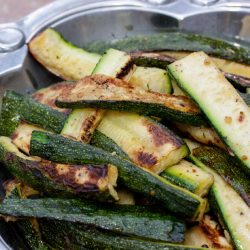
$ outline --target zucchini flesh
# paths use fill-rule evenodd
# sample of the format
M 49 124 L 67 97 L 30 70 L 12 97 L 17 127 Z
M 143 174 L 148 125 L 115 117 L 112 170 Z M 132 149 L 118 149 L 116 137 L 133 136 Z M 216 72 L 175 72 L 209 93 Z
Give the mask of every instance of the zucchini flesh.
M 109 76 L 118 78 L 122 78 L 126 76 L 131 70 L 133 63 L 132 59 L 130 55 L 124 52 L 118 50 L 112 49 L 107 49 L 109 50 L 105 51 L 103 55 L 97 64 L 92 72 L 92 74 L 101 74 Z
M 101 164 L 108 163 L 117 166 L 120 180 L 123 185 L 131 190 L 148 196 L 152 196 L 169 210 L 184 217 L 193 217 L 196 219 L 203 215 L 206 205 L 205 201 L 196 195 L 182 188 L 176 186 L 159 176 L 139 168 L 132 163 L 117 156 L 114 156 L 107 152 L 87 144 L 83 144 L 79 142 L 68 139 L 59 135 L 35 131 L 32 134 L 31 146 L 30 153 L 52 161 L 70 164 L 81 164 L 86 163 Z
M 223 142 L 221 140 L 219 136 L 214 129 L 206 126 L 201 126 L 197 127 L 186 124 L 176 123 L 175 124 L 180 131 L 189 137 L 203 144 L 210 145 L 214 145 L 223 149 L 225 149 L 227 148 Z
M 143 89 L 152 91 L 160 93 L 171 93 L 172 88 L 170 79 L 166 70 L 161 69 L 157 68 L 143 67 L 136 67 L 136 69 L 129 81 L 129 83 L 130 83 L 134 86 L 142 87 Z
M 15 130 L 18 127 L 20 120 L 24 120 L 42 127 L 47 130 L 52 131 L 56 133 L 60 133 L 66 120 L 66 114 L 57 111 L 52 109 L 46 105 L 37 102 L 28 96 L 21 95 L 13 91 L 6 91 L 3 98 L 2 105 L 1 120 L 0 133 L 1 135 L 10 136 Z
M 39 224 L 41 225 L 43 237 L 46 241 L 51 242 L 52 246 L 58 249 L 64 249 L 63 245 L 67 245 L 71 249 L 82 249 L 86 247 L 87 249 L 100 250 L 129 250 L 131 249 L 142 250 L 204 250 L 208 248 L 187 246 L 175 244 L 158 242 L 159 241 L 146 241 L 142 239 L 129 237 L 104 231 L 97 228 L 89 227 L 85 225 L 75 224 L 70 223 L 66 222 L 60 222 L 48 220 L 42 220 Z M 57 236 L 55 238 L 55 231 Z
M 81 142 L 87 143 L 90 141 L 93 134 L 96 128 L 100 122 L 103 116 L 105 111 L 103 110 L 97 110 L 88 108 L 86 109 L 76 109 L 72 110 L 65 123 L 63 128 L 61 132 L 61 134 L 67 137 L 72 138 L 78 141 L 83 141 Z
M 227 239 L 221 234 L 221 229 L 218 224 L 214 221 L 211 221 L 212 226 L 205 224 L 207 225 L 203 225 L 203 224 L 204 219 L 201 224 L 201 225 L 194 226 L 188 229 L 185 235 L 185 240 L 184 244 L 187 245 L 191 245 L 199 247 L 199 246 L 206 247 L 210 249 L 214 249 L 213 247 L 217 247 L 215 249 L 232 250 L 234 250 L 233 249 L 232 245 L 228 243 Z M 206 214 L 205 217 L 207 217 Z
M 238 161 L 233 157 L 228 154 L 224 151 L 217 148 L 207 147 L 203 146 L 193 150 L 193 155 L 197 158 L 204 164 L 209 167 L 215 170 L 223 179 L 237 191 L 242 198 L 246 202 L 249 207 L 250 205 L 250 185 L 249 178 L 241 170 Z
M 188 155 L 189 151 L 183 141 L 164 126 L 154 121 L 147 117 L 141 116 L 137 114 L 121 112 L 114 112 L 108 111 L 101 122 L 97 129 L 97 130 L 111 139 L 124 151 L 135 164 L 155 173 L 159 173 L 168 167 L 179 162 L 183 158 Z
M 91 108 L 91 107 L 123 111 L 127 111 L 139 113 L 146 115 L 151 115 L 171 120 L 198 125 L 206 123 L 201 115 L 200 111 L 194 103 L 189 98 L 181 96 L 176 96 L 165 94 L 163 94 L 147 91 L 137 87 L 132 86 L 124 81 L 102 75 L 97 75 L 84 78 L 75 85 L 70 92 L 60 97 L 56 100 L 56 105 L 60 107 L 81 108 Z
M 84 47 L 89 51 L 99 53 L 103 53 L 106 49 L 111 47 L 117 49 L 123 50 L 127 52 L 138 51 L 139 47 L 141 51 L 160 51 L 164 50 L 181 51 L 197 51 L 201 50 L 211 55 L 221 58 L 227 59 L 238 62 L 249 64 L 250 60 L 249 56 L 250 52 L 248 48 L 242 47 L 238 47 L 231 44 L 222 40 L 215 39 L 203 36 L 196 34 L 180 32 L 167 32 L 163 33 L 154 34 L 146 35 L 139 35 L 131 37 L 126 38 L 118 39 L 108 42 L 100 41 L 89 44 Z
M 14 144 L 12 143 L 10 138 L 4 137 L 0 137 L 0 160 L 10 172 L 14 176 L 21 181 L 37 190 L 50 195 L 70 197 L 75 196 L 80 196 L 101 201 L 118 200 L 117 194 L 115 190 L 117 175 L 118 175 L 116 167 L 109 165 L 103 165 L 99 166 L 91 165 L 83 165 L 79 166 L 73 165 L 56 164 L 51 162 L 40 160 L 39 158 L 29 157 L 20 152 Z
M 29 42 L 29 50 L 36 60 L 40 62 L 43 66 L 51 72 L 60 77 L 67 80 L 78 80 L 87 75 L 90 75 L 93 69 L 100 58 L 100 55 L 94 53 L 90 53 L 84 50 L 79 48 L 67 41 L 55 30 L 50 28 L 41 33 Z
M 227 184 L 215 171 L 205 165 L 194 156 L 192 154 L 190 157 L 195 164 L 200 167 L 204 170 L 210 173 L 214 176 L 214 183 L 210 191 L 210 203 L 212 207 L 222 221 L 224 225 L 227 229 L 232 239 L 235 249 L 238 250 L 248 249 L 250 242 L 250 237 L 249 239 L 250 231 L 249 227 L 250 223 L 250 209 L 247 205 L 243 200 L 232 187 Z
M 178 243 L 184 241 L 185 225 L 184 221 L 171 216 L 153 211 L 152 212 L 148 211 L 146 207 L 126 205 L 102 205 L 102 207 L 96 204 L 83 201 L 68 199 L 42 198 L 44 199 L 5 199 L 4 201 L 0 206 L 0 213 L 17 217 L 29 217 L 53 219 L 73 222 L 77 222 L 115 232 L 127 235 L 141 237 L 147 239 L 158 240 L 168 242 L 173 242 Z
M 213 176 L 210 174 L 197 167 L 193 164 L 187 161 L 183 160 L 176 165 L 172 166 L 164 171 L 161 175 L 163 177 L 175 184 L 187 189 L 196 194 L 201 196 L 205 196 L 208 192 L 213 183 Z
M 249 108 L 234 88 L 225 78 L 208 56 L 202 52 L 197 52 L 179 60 L 168 66 L 169 71 L 179 84 L 199 105 L 219 134 L 223 140 L 230 148 L 240 160 L 244 169 L 250 173 L 250 112 Z M 190 70 L 190 68 L 194 69 L 196 70 Z
M 26 123 L 21 121 L 19 125 L 12 135 L 11 134 L 12 143 L 16 145 L 21 151 L 28 155 L 30 155 L 29 154 L 31 135 L 34 130 L 37 131 L 45 131 L 45 130 L 37 126 Z

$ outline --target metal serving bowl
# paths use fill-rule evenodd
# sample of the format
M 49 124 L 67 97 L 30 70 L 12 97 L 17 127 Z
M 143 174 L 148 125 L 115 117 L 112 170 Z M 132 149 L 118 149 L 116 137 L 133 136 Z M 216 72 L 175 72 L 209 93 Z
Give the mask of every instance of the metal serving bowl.
M 29 55 L 26 44 L 38 33 L 49 26 L 55 27 L 67 39 L 79 46 L 83 46 L 87 43 L 98 40 L 107 40 L 140 34 L 161 32 L 171 29 L 175 29 L 189 31 L 214 37 L 226 39 L 234 43 L 250 46 L 250 1 L 224 0 L 150 0 L 133 1 L 68 0 L 59 0 L 43 8 L 38 10 L 14 23 L 0 24 L 0 98 L 5 89 L 14 89 L 21 92 L 31 92 L 38 88 L 43 87 L 59 80 L 59 79 L 48 72 L 42 67 Z M 11 249 L 9 239 L 12 237 L 7 237 L 8 231 L 0 240 L 0 249 Z M 0 233 L 2 233 L 0 226 Z

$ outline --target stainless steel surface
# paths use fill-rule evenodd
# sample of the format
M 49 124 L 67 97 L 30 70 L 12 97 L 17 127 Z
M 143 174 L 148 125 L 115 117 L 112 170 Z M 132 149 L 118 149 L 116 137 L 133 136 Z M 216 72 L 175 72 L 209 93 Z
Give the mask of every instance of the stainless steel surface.
M 75 0 L 59 0 L 27 16 L 15 23 L 1 24 L 0 27 L 0 96 L 6 88 L 24 92 L 28 92 L 43 86 L 45 86 L 57 81 L 58 79 L 45 70 L 28 54 L 27 45 L 21 43 L 25 40 L 27 44 L 32 37 L 42 30 L 49 26 L 54 27 L 62 33 L 64 37 L 79 46 L 99 39 L 106 40 L 139 34 L 161 32 L 170 29 L 177 29 L 190 31 L 211 36 L 225 39 L 248 46 L 250 45 L 250 1 L 222 0 L 157 0 L 125 1 Z M 7 37 L 6 32 L 12 32 L 12 36 Z M 4 245 L 0 245 L 0 249 L 7 249 Z

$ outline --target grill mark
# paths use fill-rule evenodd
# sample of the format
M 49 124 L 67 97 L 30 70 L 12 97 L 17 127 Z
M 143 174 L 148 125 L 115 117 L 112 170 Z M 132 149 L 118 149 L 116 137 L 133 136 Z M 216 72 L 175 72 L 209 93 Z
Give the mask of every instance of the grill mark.
M 81 140 L 86 143 L 88 143 L 90 140 L 92 136 L 94 130 L 97 126 L 101 120 L 99 117 L 99 116 L 102 111 L 98 110 L 95 110 L 94 114 L 89 117 L 83 122 L 81 130 Z
M 126 76 L 129 72 L 130 71 L 134 64 L 133 60 L 130 60 L 120 71 L 116 76 L 118 78 L 122 78 Z
M 152 154 L 146 152 L 140 151 L 135 153 L 137 161 L 138 164 L 144 167 L 149 168 L 153 166 L 157 163 L 157 158 Z
M 165 145 L 163 144 L 170 143 L 174 145 L 172 146 L 180 147 L 182 144 L 180 140 L 169 130 L 167 130 L 159 125 L 155 124 L 145 120 L 145 124 L 149 133 L 151 134 L 153 141 L 153 142 L 157 148 L 158 147 Z
M 64 174 L 59 174 L 57 168 L 58 164 L 53 163 L 45 161 L 42 162 L 42 163 L 44 171 L 49 174 L 50 177 L 56 182 L 61 183 L 67 186 L 72 188 L 77 193 L 79 193 L 89 191 L 98 191 L 99 189 L 98 185 L 98 181 L 103 178 L 106 178 L 108 170 L 107 169 L 107 165 L 100 166 L 90 165 L 85 165 L 81 166 L 77 165 L 61 165 L 67 168 L 67 172 Z M 88 175 L 88 180 L 86 181 L 82 184 L 77 183 L 77 173 L 81 170 Z

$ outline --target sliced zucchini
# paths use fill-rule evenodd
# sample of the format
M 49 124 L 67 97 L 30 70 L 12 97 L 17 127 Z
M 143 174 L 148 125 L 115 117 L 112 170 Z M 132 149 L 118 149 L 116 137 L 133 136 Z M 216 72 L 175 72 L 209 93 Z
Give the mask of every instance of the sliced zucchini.
M 249 108 L 231 84 L 226 80 L 221 72 L 206 54 L 202 52 L 196 52 L 167 66 L 171 74 L 182 88 L 192 96 L 199 105 L 219 134 L 223 140 L 235 154 L 241 162 L 244 169 L 250 173 L 250 112 Z M 190 70 L 190 68 L 194 69 L 196 70 Z
M 246 94 L 250 94 L 250 88 L 247 88 L 246 92 L 248 93 Z
M 224 143 L 221 140 L 219 136 L 213 128 L 206 126 L 201 126 L 197 127 L 193 126 L 187 124 L 175 123 L 175 126 L 182 132 L 189 137 L 203 144 L 210 145 L 214 145 L 223 149 L 226 149 L 226 147 Z
M 94 53 L 90 53 L 84 50 L 77 47 L 64 39 L 58 32 L 53 29 L 49 28 L 44 31 L 34 38 L 29 42 L 29 50 L 36 60 L 40 62 L 44 67 L 56 75 L 64 79 L 69 80 L 78 80 L 87 75 L 90 75 L 100 58 L 100 55 Z
M 136 165 L 147 169 L 155 173 L 160 173 L 168 167 L 179 162 L 183 158 L 188 155 L 189 151 L 183 141 L 167 128 L 153 120 L 137 114 L 121 112 L 114 112 L 108 111 L 101 122 L 97 129 L 97 130 L 111 139 L 123 150 Z
M 20 119 L 34 124 L 42 127 L 43 128 L 56 133 L 60 133 L 66 120 L 66 114 L 57 111 L 52 109 L 46 105 L 37 102 L 28 96 L 21 95 L 13 91 L 6 91 L 3 98 L 0 125 L 1 123 L 0 130 L 0 134 L 6 136 L 11 136 L 11 135 L 19 125 Z
M 47 242 L 51 242 L 51 244 L 55 249 L 64 250 L 65 245 L 70 249 L 84 249 L 84 248 L 96 250 L 130 250 L 134 249 L 139 250 L 200 250 L 206 250 L 207 248 L 187 246 L 175 244 L 168 243 L 164 243 L 157 241 L 146 241 L 142 239 L 133 237 L 129 237 L 122 235 L 112 233 L 95 228 L 86 226 L 87 225 L 74 224 L 66 222 L 60 222 L 48 220 L 43 220 L 39 222 L 42 229 L 42 233 L 43 237 Z
M 61 134 L 67 137 L 80 141 L 84 143 L 88 143 L 90 141 L 93 134 L 98 125 L 103 117 L 103 116 L 105 112 L 104 110 L 97 110 L 88 108 L 86 109 L 76 109 L 72 110 L 65 123 L 63 128 L 61 132 Z
M 73 109 L 68 118 L 61 132 L 61 134 L 67 137 L 86 143 L 90 141 L 94 131 L 97 127 L 104 115 L 104 110 L 99 110 L 93 109 L 87 108 L 89 109 Z M 100 59 L 98 63 L 93 70 L 92 75 L 101 74 L 115 77 L 120 78 L 124 77 L 129 74 L 133 66 L 133 62 L 130 56 L 124 52 L 112 49 L 108 49 L 105 53 Z M 67 96 L 70 92 L 69 90 L 67 93 L 62 94 L 62 95 L 66 94 Z
M 193 150 L 193 155 L 197 158 L 204 164 L 209 167 L 213 169 L 230 185 L 238 192 L 240 196 L 244 199 L 248 206 L 250 206 L 250 185 L 249 178 L 241 170 L 238 162 L 235 157 L 231 156 L 224 151 L 217 148 L 207 147 L 203 146 Z
M 130 72 L 133 67 L 133 61 L 130 55 L 124 52 L 110 48 L 106 52 L 105 50 L 104 54 L 98 62 L 93 71 L 92 70 L 92 75 L 95 74 L 101 74 L 117 78 L 122 78 L 126 76 Z
M 10 172 L 14 176 L 21 181 L 37 190 L 50 195 L 57 196 L 79 196 L 96 199 L 101 201 L 118 200 L 117 194 L 114 188 L 116 185 L 116 180 L 118 175 L 116 167 L 107 164 L 99 166 L 93 165 L 72 165 L 56 164 L 51 162 L 40 160 L 39 158 L 33 157 L 29 157 L 20 152 L 14 144 L 12 144 L 11 139 L 4 137 L 0 137 L 0 160 Z
M 170 79 L 166 70 L 161 69 L 157 68 L 143 67 L 137 67 L 135 71 L 131 77 L 129 81 L 133 86 L 138 86 L 143 88 L 143 89 L 152 91 L 160 93 L 171 93 L 172 89 L 171 83 Z
M 206 166 L 194 156 L 192 154 L 190 157 L 196 165 L 200 167 L 204 170 L 210 173 L 214 176 L 214 183 L 211 189 L 210 194 L 210 204 L 221 220 L 228 231 L 230 235 L 234 245 L 235 249 L 239 250 L 248 249 L 250 242 L 250 237 L 249 239 L 250 231 L 249 227 L 250 223 L 250 209 L 244 201 L 231 186 L 226 183 L 215 171 L 210 168 Z M 195 152 L 196 148 L 192 151 Z
M 168 242 L 173 242 L 178 243 L 183 242 L 185 230 L 185 222 L 172 216 L 154 211 L 147 211 L 146 207 L 126 205 L 102 205 L 101 207 L 97 204 L 77 200 L 69 199 L 41 198 L 43 199 L 5 199 L 3 203 L 0 206 L 0 213 L 17 217 L 46 218 L 73 222 L 77 222 L 115 232 L 127 235 L 141 237 L 147 239 L 158 240 Z M 157 231 L 153 229 L 157 227 Z
M 163 94 L 147 91 L 137 87 L 132 86 L 124 81 L 102 75 L 96 75 L 83 78 L 82 80 L 75 84 L 75 87 L 68 93 L 59 97 L 56 101 L 57 106 L 65 108 L 98 108 L 122 111 L 127 111 L 160 117 L 170 120 L 193 124 L 194 125 L 198 125 L 206 123 L 198 108 L 189 98 L 182 96 L 176 96 L 165 94 Z
M 210 174 L 204 171 L 188 161 L 182 160 L 176 165 L 170 167 L 164 171 L 161 175 L 164 178 L 175 184 L 187 189 L 192 192 L 196 194 L 201 196 L 205 196 L 209 191 L 213 183 L 213 176 Z
M 212 38 L 206 37 L 196 34 L 180 32 L 166 32 L 164 33 L 153 34 L 147 35 L 139 35 L 120 39 L 116 39 L 112 41 L 108 42 L 100 41 L 89 44 L 84 47 L 89 51 L 98 53 L 102 53 L 108 48 L 113 48 L 123 50 L 129 52 L 134 51 L 138 51 L 138 47 L 142 51 L 161 51 L 165 50 L 180 51 L 197 51 L 201 50 L 211 55 L 222 58 L 227 59 L 238 62 L 250 64 L 249 56 L 250 52 L 248 48 L 235 46 L 225 41 Z
M 206 202 L 198 196 L 184 189 L 172 184 L 163 178 L 153 173 L 144 170 L 136 166 L 132 163 L 117 156 L 111 155 L 111 154 L 93 146 L 68 139 L 62 136 L 38 131 L 34 131 L 32 134 L 31 147 L 30 152 L 34 155 L 40 156 L 46 159 L 67 164 L 81 164 L 85 163 L 100 164 L 111 164 L 118 167 L 119 177 L 121 184 L 135 192 L 154 197 L 157 200 L 164 206 L 171 211 L 184 217 L 199 219 L 203 214 L 206 207 Z

